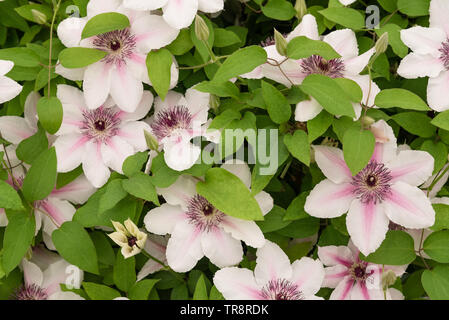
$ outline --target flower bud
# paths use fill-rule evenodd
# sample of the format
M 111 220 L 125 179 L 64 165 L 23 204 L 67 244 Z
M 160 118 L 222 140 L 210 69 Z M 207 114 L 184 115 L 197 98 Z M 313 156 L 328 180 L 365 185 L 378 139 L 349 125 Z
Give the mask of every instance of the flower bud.
M 387 271 L 382 273 L 382 285 L 385 289 L 389 287 L 395 283 L 397 277 L 395 273 L 391 270 L 389 270 Z
M 150 150 L 158 152 L 159 148 L 159 144 L 157 139 L 149 132 L 145 130 L 144 129 L 144 134 L 146 142 L 147 145 Z
M 209 38 L 209 29 L 206 23 L 202 17 L 198 15 L 196 15 L 195 22 L 195 33 L 198 39 L 203 41 L 207 41 Z
M 217 111 L 219 107 L 220 103 L 220 98 L 215 95 L 211 94 L 209 100 L 209 104 L 211 109 Z
M 381 36 L 378 40 L 375 45 L 376 54 L 380 55 L 380 54 L 384 53 L 387 49 L 389 44 L 389 40 L 388 33 L 386 32 L 381 35 Z
M 283 56 L 287 56 L 287 45 L 288 45 L 287 41 L 281 33 L 280 33 L 275 29 L 274 28 L 274 33 L 275 45 L 277 50 L 279 54 Z
M 47 16 L 43 13 L 35 9 L 31 9 L 31 12 L 33 16 L 35 22 L 39 24 L 45 24 L 47 21 Z
M 375 120 L 372 118 L 368 116 L 364 116 L 360 119 L 361 121 L 361 125 L 362 123 L 363 128 L 368 128 L 373 124 L 375 123 Z
M 307 6 L 305 2 L 305 0 L 297 0 L 294 7 L 296 11 L 296 18 L 297 16 L 298 20 L 301 20 L 303 16 L 305 16 L 307 13 Z

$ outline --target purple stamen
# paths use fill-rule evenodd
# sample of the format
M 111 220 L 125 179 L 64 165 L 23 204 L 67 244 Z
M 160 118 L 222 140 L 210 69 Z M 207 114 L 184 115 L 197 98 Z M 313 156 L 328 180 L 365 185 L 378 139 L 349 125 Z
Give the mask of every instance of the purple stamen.
M 94 139 L 100 142 L 106 141 L 113 136 L 117 134 L 119 124 L 121 123 L 117 112 L 110 108 L 101 107 L 94 110 L 83 110 L 84 121 L 80 131 L 90 139 Z
M 445 66 L 446 70 L 449 70 L 449 39 L 447 39 L 446 42 L 442 43 L 442 47 L 439 50 L 441 53 L 440 59 L 444 65 L 444 68 Z
M 189 219 L 189 222 L 193 224 L 201 230 L 208 232 L 215 227 L 221 223 L 225 215 L 225 214 L 218 210 L 206 199 L 200 195 L 196 195 L 190 199 L 188 204 L 188 208 L 186 213 Z
M 47 300 L 48 296 L 44 290 L 38 286 L 34 284 L 30 285 L 25 284 L 18 289 L 12 297 L 16 300 Z
M 307 58 L 301 60 L 301 68 L 303 72 L 307 75 L 314 74 L 318 74 L 325 75 L 331 78 L 338 78 L 343 77 L 343 73 L 345 69 L 344 63 L 343 63 L 342 59 L 338 58 L 336 59 L 326 60 L 320 56 L 312 55 L 311 57 Z
M 389 169 L 384 166 L 384 164 L 371 161 L 366 167 L 353 178 L 351 184 L 355 187 L 353 193 L 365 204 L 382 202 L 390 192 L 390 182 L 392 179 Z
M 184 106 L 176 106 L 165 110 L 163 110 L 156 114 L 154 122 L 151 125 L 154 134 L 160 142 L 162 140 L 166 137 L 170 136 L 173 131 L 180 129 L 190 129 L 192 125 L 192 117 L 190 111 Z
M 126 59 L 127 59 L 134 53 L 136 46 L 136 40 L 130 29 L 126 28 L 127 29 L 113 31 L 102 34 L 95 37 L 93 41 L 93 45 L 98 49 L 107 52 L 108 54 L 103 60 L 104 62 L 112 64 L 118 64 L 120 65 L 126 63 Z
M 287 280 L 283 279 L 270 280 L 267 285 L 265 285 L 261 292 L 261 294 L 265 299 L 270 300 L 304 300 L 304 295 L 299 289 L 297 285 Z

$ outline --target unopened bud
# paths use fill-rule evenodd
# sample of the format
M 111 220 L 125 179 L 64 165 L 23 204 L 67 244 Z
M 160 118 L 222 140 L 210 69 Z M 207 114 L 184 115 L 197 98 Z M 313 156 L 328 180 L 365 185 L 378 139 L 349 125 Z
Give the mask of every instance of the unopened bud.
M 150 150 L 158 152 L 159 146 L 158 140 L 149 132 L 145 130 L 144 129 L 144 134 L 146 142 L 147 145 Z
M 35 22 L 39 24 L 45 24 L 47 21 L 47 16 L 43 13 L 35 9 L 31 9 L 31 12 L 33 16 Z
M 377 41 L 375 45 L 376 54 L 380 55 L 380 54 L 384 53 L 387 49 L 388 48 L 389 42 L 388 32 L 386 32 L 381 35 L 381 36 Z
M 388 270 L 388 271 L 382 273 L 382 284 L 383 288 L 387 288 L 394 284 L 396 280 L 397 276 L 396 275 L 392 270 Z
M 218 97 L 215 95 L 211 94 L 209 100 L 209 104 L 211 109 L 217 111 L 219 107 L 220 101 L 219 97 Z
M 297 0 L 294 7 L 296 11 L 296 16 L 300 21 L 307 13 L 307 6 L 305 2 L 305 0 Z
M 274 33 L 275 45 L 277 50 L 279 54 L 283 56 L 287 56 L 287 45 L 288 45 L 287 41 L 281 33 L 280 33 L 275 29 L 274 28 Z
M 361 123 L 363 128 L 369 128 L 371 125 L 375 123 L 375 120 L 372 118 L 368 116 L 363 116 L 361 119 Z
M 206 23 L 202 17 L 198 15 L 196 15 L 195 22 L 195 33 L 198 39 L 203 41 L 207 41 L 209 38 L 209 29 Z

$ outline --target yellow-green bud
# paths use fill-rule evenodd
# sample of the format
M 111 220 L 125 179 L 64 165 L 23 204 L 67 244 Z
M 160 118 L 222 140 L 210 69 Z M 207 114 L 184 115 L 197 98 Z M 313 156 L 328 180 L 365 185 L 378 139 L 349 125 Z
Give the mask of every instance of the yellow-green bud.
M 378 40 L 375 45 L 376 54 L 380 55 L 380 54 L 384 53 L 387 49 L 389 44 L 389 41 L 388 32 L 384 32 Z
M 296 11 L 296 16 L 300 21 L 307 13 L 307 6 L 305 2 L 305 0 L 297 0 L 294 7 Z
M 362 123 L 363 128 L 368 128 L 373 124 L 375 123 L 375 120 L 372 118 L 368 116 L 364 116 L 360 119 L 361 121 L 361 125 Z
M 220 101 L 219 97 L 218 97 L 215 95 L 211 94 L 210 97 L 209 102 L 210 108 L 216 111 L 217 111 L 219 107 Z
M 47 21 L 47 16 L 43 13 L 35 9 L 31 9 L 31 12 L 33 16 L 35 22 L 39 24 L 45 24 Z
M 207 41 L 209 38 L 209 29 L 206 23 L 202 17 L 198 15 L 196 15 L 195 22 L 195 33 L 198 39 L 203 41 Z
M 385 289 L 389 287 L 395 283 L 397 277 L 395 273 L 391 270 L 389 270 L 387 271 L 382 273 L 382 285 Z
M 147 146 L 151 150 L 158 152 L 159 146 L 158 140 L 149 132 L 145 130 L 144 129 L 144 134 Z
M 280 33 L 275 29 L 274 28 L 274 33 L 275 45 L 277 50 L 279 54 L 283 56 L 287 56 L 287 45 L 288 45 L 287 41 L 281 33 Z

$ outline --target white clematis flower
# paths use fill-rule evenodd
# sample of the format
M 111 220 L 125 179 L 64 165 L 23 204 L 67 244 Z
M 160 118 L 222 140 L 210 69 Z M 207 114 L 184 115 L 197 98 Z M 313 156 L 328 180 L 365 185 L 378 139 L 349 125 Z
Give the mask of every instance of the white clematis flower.
M 167 45 L 177 38 L 179 31 L 171 27 L 159 15 L 146 14 L 126 9 L 121 6 L 121 0 L 90 0 L 87 7 L 87 18 L 69 18 L 61 22 L 58 28 L 58 36 L 62 43 L 68 47 L 80 46 L 98 49 L 107 52 L 106 57 L 99 61 L 82 69 L 67 69 L 61 66 L 56 67 L 57 73 L 71 80 L 84 80 L 83 88 L 88 109 L 95 109 L 104 104 L 110 94 L 118 107 L 127 112 L 134 112 L 140 103 L 144 91 L 142 82 L 151 85 L 146 64 L 146 56 L 151 50 L 158 49 Z M 126 15 L 130 21 L 130 27 L 123 30 L 114 31 L 81 40 L 81 33 L 88 20 L 94 16 L 106 12 L 117 12 Z M 175 62 L 172 66 L 171 82 L 172 88 L 177 84 L 178 72 Z
M 147 240 L 147 234 L 139 230 L 139 229 L 129 217 L 124 223 L 124 225 L 115 221 L 111 221 L 116 231 L 108 235 L 114 242 L 122 248 L 121 252 L 125 259 L 131 257 L 140 253 L 144 247 Z
M 242 75 L 242 77 L 259 79 L 265 77 L 289 87 L 293 85 L 300 85 L 307 76 L 313 74 L 318 74 L 325 75 L 331 78 L 346 78 L 354 81 L 359 85 L 362 90 L 363 96 L 362 102 L 369 106 L 373 106 L 376 96 L 380 91 L 379 87 L 370 79 L 369 75 L 359 75 L 368 64 L 371 57 L 375 52 L 373 48 L 360 55 L 355 34 L 352 30 L 348 29 L 337 30 L 321 37 L 319 36 L 317 23 L 314 16 L 308 14 L 303 17 L 301 23 L 286 37 L 287 43 L 297 36 L 304 36 L 313 40 L 321 40 L 329 44 L 342 57 L 327 61 L 321 57 L 316 55 L 306 58 L 297 60 L 287 59 L 278 53 L 274 41 L 270 40 L 264 44 L 264 48 L 268 56 L 268 62 L 249 73 Z M 302 101 L 297 104 L 295 114 L 295 120 L 303 122 L 313 119 L 316 116 L 323 110 L 322 106 L 312 97 L 310 100 Z M 360 103 L 353 103 L 356 118 L 360 117 L 362 109 Z M 283 62 L 280 67 L 271 64 Z
M 9 71 L 13 68 L 14 64 L 13 62 L 4 60 L 0 60 L 0 104 L 11 100 L 17 96 L 22 90 L 22 86 L 13 80 L 5 76 Z
M 135 10 L 153 10 L 162 8 L 164 20 L 173 28 L 180 29 L 189 27 L 192 23 L 198 10 L 207 13 L 216 13 L 224 9 L 224 0 L 123 0 L 124 7 Z
M 236 268 L 237 267 L 225 268 L 217 271 L 213 280 L 216 287 L 223 295 L 226 300 L 323 300 L 315 295 L 321 287 L 324 277 L 324 269 L 322 263 L 318 260 L 314 260 L 308 257 L 304 257 L 291 264 L 288 257 L 277 244 L 267 241 L 265 245 L 257 250 L 257 255 L 256 266 L 254 272 L 248 269 Z
M 57 138 L 54 144 L 58 162 L 58 172 L 70 172 L 82 164 L 84 172 L 87 178 L 94 186 L 99 188 L 105 184 L 110 177 L 110 168 L 122 174 L 123 161 L 128 157 L 138 152 L 148 150 L 144 134 L 145 129 L 149 132 L 150 128 L 144 121 L 137 121 L 146 116 L 153 103 L 153 95 L 148 91 L 144 91 L 141 102 L 134 113 L 126 113 L 115 106 L 111 99 L 97 109 L 91 110 L 87 108 L 83 93 L 77 88 L 65 85 L 59 85 L 57 95 L 63 106 L 64 113 L 61 127 L 56 134 Z
M 401 39 L 412 51 L 401 62 L 397 71 L 399 75 L 405 78 L 412 79 L 420 77 L 429 77 L 427 89 L 427 100 L 431 108 L 436 111 L 441 112 L 449 109 L 449 97 L 447 93 L 449 89 L 449 24 L 447 18 L 449 14 L 449 2 L 445 0 L 432 0 L 430 4 L 430 28 L 416 26 L 405 30 L 401 30 Z
M 243 249 L 240 241 L 243 240 L 247 245 L 257 248 L 262 247 L 265 243 L 264 235 L 255 222 L 243 220 L 229 216 L 217 209 L 203 197 L 196 193 L 196 180 L 189 176 L 180 176 L 174 184 L 167 188 L 158 190 L 167 202 L 159 207 L 149 211 L 144 220 L 147 231 L 160 235 L 171 234 L 166 251 L 168 265 L 177 272 L 186 272 L 192 269 L 201 258 L 205 256 L 214 264 L 221 268 L 238 264 L 243 258 Z M 251 179 L 251 175 L 248 165 L 243 164 L 226 164 L 222 167 L 239 177 L 249 189 Z M 263 191 L 255 196 L 264 215 L 273 208 L 273 200 L 269 194 Z

